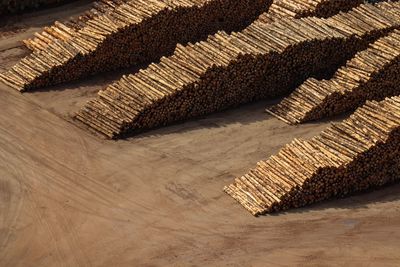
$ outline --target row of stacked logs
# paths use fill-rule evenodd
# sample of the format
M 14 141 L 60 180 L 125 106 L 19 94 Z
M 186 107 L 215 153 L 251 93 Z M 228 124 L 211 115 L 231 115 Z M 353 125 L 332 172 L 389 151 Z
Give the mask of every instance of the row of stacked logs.
M 98 0 L 93 3 L 93 8 L 85 12 L 81 15 L 75 18 L 72 18 L 64 23 L 57 21 L 51 26 L 45 27 L 43 31 L 35 33 L 35 37 L 30 39 L 23 40 L 24 45 L 31 50 L 44 50 L 49 44 L 59 40 L 65 41 L 74 37 L 73 33 L 78 31 L 85 27 L 87 21 L 99 16 L 109 13 L 118 6 L 122 4 L 127 2 L 129 0 Z
M 230 195 L 255 216 L 266 213 L 285 210 L 317 202 L 334 197 L 342 197 L 355 192 L 377 187 L 400 180 L 400 97 L 393 97 L 380 102 L 368 102 L 360 108 L 349 118 L 340 123 L 334 124 L 315 137 L 309 140 L 296 140 L 282 148 L 279 152 L 268 159 L 258 162 L 257 166 L 241 177 L 235 179 L 234 183 L 225 187 L 224 191 Z
M 33 9 L 43 6 L 55 5 L 70 2 L 72 1 L 62 0 L 0 0 L 0 15 L 9 15 L 11 14 Z
M 381 100 L 386 97 L 400 95 L 400 89 L 398 85 L 400 82 L 400 30 L 395 30 L 394 32 L 378 40 L 367 49 L 358 53 L 334 74 L 330 80 L 318 80 L 311 78 L 306 81 L 289 96 L 280 103 L 268 109 L 269 113 L 290 124 L 296 124 L 340 114 L 355 109 L 363 104 L 367 100 Z
M 400 3 L 387 3 L 378 7 L 368 4 L 362 5 L 347 13 L 343 13 L 327 19 L 321 19 L 316 17 L 297 19 L 282 19 L 270 25 L 257 21 L 240 33 L 228 34 L 221 32 L 209 37 L 207 41 L 177 47 L 173 56 L 162 58 L 160 64 L 153 64 L 133 75 L 126 76 L 99 92 L 97 98 L 88 102 L 76 115 L 76 119 L 88 126 L 93 130 L 109 138 L 118 138 L 133 132 L 160 126 L 206 114 L 256 100 L 274 97 L 288 93 L 299 85 L 309 76 L 317 76 L 334 70 L 356 51 L 367 46 L 373 40 L 400 26 Z
M 270 6 L 272 0 L 131 0 L 119 5 L 109 11 L 86 21 L 84 27 L 77 31 L 65 28 L 65 32 L 74 37 L 63 40 L 55 40 L 42 50 L 36 50 L 0 76 L 5 83 L 20 91 L 24 91 L 77 79 L 105 71 L 151 62 L 157 60 L 163 55 L 172 53 L 177 43 L 185 43 L 204 38 L 208 35 L 222 29 L 229 31 L 240 29 L 246 26 Z
M 276 21 L 282 18 L 300 18 L 307 17 L 311 16 L 322 17 L 326 18 L 334 15 L 342 11 L 347 11 L 356 6 L 362 4 L 365 0 L 351 0 L 353 1 L 345 0 L 311 0 L 307 1 L 303 0 L 275 0 L 272 4 L 268 12 L 263 13 L 259 18 L 259 20 L 265 23 L 271 23 Z
M 264 12 L 258 19 L 264 22 L 269 23 L 285 17 L 289 17 L 298 18 L 311 16 L 324 17 L 332 16 L 340 11 L 346 11 L 362 3 L 364 0 L 356 0 L 352 1 L 344 0 L 312 0 L 308 1 L 300 0 L 275 0 L 272 4 L 268 12 Z M 23 42 L 29 49 L 33 50 L 38 49 L 43 50 L 50 43 L 58 39 L 65 40 L 71 38 L 70 32 L 80 30 L 85 26 L 87 21 L 95 17 L 111 11 L 117 6 L 128 1 L 129 0 L 98 0 L 93 3 L 93 8 L 83 14 L 64 23 L 56 21 L 55 24 L 49 27 L 45 27 L 43 32 L 39 33 L 35 33 L 35 38 L 23 40 Z

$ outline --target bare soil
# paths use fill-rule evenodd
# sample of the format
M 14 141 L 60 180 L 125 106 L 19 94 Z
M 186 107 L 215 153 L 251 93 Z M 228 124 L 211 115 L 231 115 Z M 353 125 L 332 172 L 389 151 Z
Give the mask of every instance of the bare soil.
M 0 266 L 400 266 L 400 184 L 376 191 L 338 200 L 334 200 L 287 212 L 255 218 L 222 191 L 223 186 L 255 165 L 257 161 L 277 152 L 280 147 L 294 138 L 309 138 L 326 127 L 327 122 L 291 127 L 267 115 L 263 110 L 270 103 L 261 102 L 141 134 L 126 140 L 108 141 L 92 135 L 70 122 L 70 115 L 107 83 L 118 78 L 119 73 L 112 73 L 32 93 L 21 94 L 0 84 Z M 65 19 L 86 9 L 89 1 L 81 1 L 67 6 L 42 11 L 10 19 L 0 31 L 0 70 L 9 67 L 29 52 L 19 42 L 55 19 Z

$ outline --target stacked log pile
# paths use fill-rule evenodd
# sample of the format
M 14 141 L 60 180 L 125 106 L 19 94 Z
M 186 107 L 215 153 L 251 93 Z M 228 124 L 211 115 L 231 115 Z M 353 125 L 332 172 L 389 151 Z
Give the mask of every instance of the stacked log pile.
M 70 2 L 72 1 L 62 0 L 0 0 L 0 15 L 8 15 L 40 7 L 40 6 L 44 6 L 60 4 Z
M 135 131 L 139 131 L 206 114 L 256 100 L 286 94 L 302 83 L 307 77 L 336 69 L 339 64 L 362 47 L 366 47 L 370 40 L 386 34 L 392 29 L 400 27 L 400 3 L 387 3 L 384 8 L 366 4 L 351 11 L 326 19 L 315 18 L 289 19 L 282 19 L 275 23 L 267 24 L 257 21 L 242 32 L 229 35 L 223 32 L 209 37 L 207 41 L 177 47 L 175 53 L 170 57 L 162 57 L 160 64 L 153 64 L 134 75 L 125 76 L 115 83 L 100 91 L 97 98 L 88 102 L 76 115 L 76 119 L 109 138 L 118 138 Z
M 222 29 L 229 31 L 240 29 L 247 25 L 269 7 L 271 0 L 131 0 L 117 6 L 110 11 L 86 21 L 85 26 L 76 32 L 65 28 L 65 30 L 72 38 L 59 39 L 49 43 L 47 47 L 42 50 L 37 50 L 22 60 L 9 71 L 2 74 L 1 78 L 8 84 L 18 90 L 23 91 L 60 83 L 77 79 L 101 72 L 157 60 L 163 55 L 172 53 L 177 43 L 183 43 L 204 38 L 208 35 Z
M 86 22 L 94 18 L 111 12 L 118 6 L 122 4 L 127 2 L 129 0 L 98 0 L 93 3 L 93 8 L 87 11 L 83 14 L 75 18 L 72 18 L 68 21 L 64 23 L 57 21 L 52 26 L 44 28 L 43 32 L 38 32 L 34 34 L 35 36 L 34 38 L 23 40 L 24 45 L 31 50 L 42 50 L 46 48 L 49 44 L 59 40 L 65 41 L 72 38 L 76 32 L 82 29 L 86 24 Z
M 266 23 L 272 23 L 282 18 L 299 18 L 313 16 L 326 18 L 334 15 L 342 11 L 347 11 L 358 5 L 362 4 L 365 0 L 355 0 L 351 1 L 347 0 L 311 0 L 307 1 L 303 0 L 275 0 L 271 6 L 268 12 L 263 13 L 259 18 L 260 21 Z
M 330 80 L 317 80 L 313 78 L 309 79 L 280 103 L 268 109 L 269 113 L 290 124 L 296 124 L 340 114 L 355 109 L 363 104 L 367 100 L 381 100 L 388 96 L 400 95 L 400 89 L 398 85 L 400 81 L 400 31 L 396 30 L 386 37 L 383 37 L 374 43 L 367 49 L 356 54 L 354 58 L 348 61 L 346 65 L 339 69 Z
M 354 0 L 350 1 L 346 0 L 313 0 L 309 1 L 299 0 L 275 0 L 272 4 L 268 11 L 263 13 L 258 19 L 266 23 L 271 23 L 279 19 L 287 17 L 299 18 L 311 16 L 324 17 L 328 17 L 338 13 L 341 11 L 347 11 L 356 6 L 364 2 L 363 0 Z M 85 22 L 95 17 L 111 11 L 117 6 L 128 1 L 129 0 L 98 0 L 93 3 L 94 7 L 80 16 L 64 23 L 56 21 L 55 24 L 49 27 L 45 27 L 43 32 L 39 33 L 35 33 L 35 38 L 23 40 L 23 42 L 30 50 L 43 49 L 50 43 L 57 39 L 66 40 L 73 37 L 69 33 L 80 30 L 85 24 Z
M 355 192 L 377 187 L 400 180 L 400 97 L 394 97 L 380 102 L 368 102 L 348 119 L 340 123 L 334 124 L 317 136 L 309 140 L 295 140 L 280 150 L 278 154 L 258 163 L 256 167 L 243 176 L 235 179 L 234 183 L 224 188 L 225 192 L 229 194 L 254 215 L 258 215 L 302 206 L 334 197 L 342 197 Z

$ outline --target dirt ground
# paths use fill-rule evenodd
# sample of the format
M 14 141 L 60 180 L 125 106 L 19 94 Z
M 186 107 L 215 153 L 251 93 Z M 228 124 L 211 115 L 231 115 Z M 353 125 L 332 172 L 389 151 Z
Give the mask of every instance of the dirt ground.
M 277 152 L 280 147 L 295 137 L 309 138 L 326 127 L 327 123 L 290 127 L 264 113 L 267 102 L 256 103 L 184 123 L 152 131 L 121 141 L 106 141 L 90 134 L 70 122 L 69 115 L 75 111 L 100 88 L 119 76 L 114 73 L 43 90 L 39 92 L 21 94 L 0 84 L 0 266 L 276 266 L 400 266 L 400 185 L 390 186 L 380 190 L 343 199 L 330 201 L 297 210 L 255 218 L 222 191 L 223 186 L 255 165 L 257 161 Z M 71 5 L 11 18 L 2 27 L 0 35 L 0 70 L 9 67 L 28 52 L 19 42 L 55 19 L 62 20 L 85 9 L 89 1 L 81 1 Z

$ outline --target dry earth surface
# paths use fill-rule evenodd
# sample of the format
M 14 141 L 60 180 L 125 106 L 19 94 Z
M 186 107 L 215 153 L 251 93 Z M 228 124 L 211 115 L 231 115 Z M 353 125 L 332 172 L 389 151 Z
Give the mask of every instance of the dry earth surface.
M 0 266 L 255 266 L 400 266 L 400 184 L 376 191 L 338 200 L 334 200 L 284 213 L 254 218 L 222 191 L 223 186 L 255 165 L 257 161 L 274 153 L 294 137 L 309 138 L 326 127 L 328 123 L 312 124 L 290 127 L 264 113 L 265 102 L 245 106 L 188 122 L 152 131 L 121 141 L 108 141 L 92 135 L 70 122 L 69 115 L 107 83 L 117 78 L 120 73 L 111 73 L 79 82 L 46 89 L 39 92 L 22 94 L 0 84 Z M 0 70 L 9 67 L 28 52 L 19 42 L 55 19 L 62 20 L 87 8 L 89 1 L 81 1 L 70 5 L 7 19 L 0 30 Z

